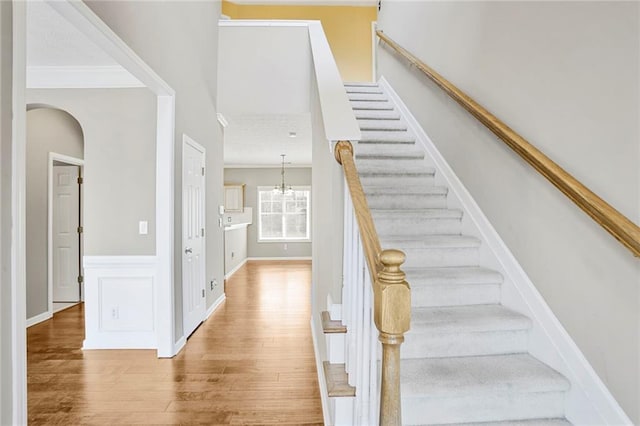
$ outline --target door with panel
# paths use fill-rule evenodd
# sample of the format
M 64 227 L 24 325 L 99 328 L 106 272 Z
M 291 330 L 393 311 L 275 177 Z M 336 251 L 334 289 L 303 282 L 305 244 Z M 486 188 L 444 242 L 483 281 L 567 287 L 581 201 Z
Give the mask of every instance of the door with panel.
M 184 336 L 189 337 L 204 319 L 206 311 L 205 285 L 206 281 L 205 266 L 205 181 L 204 177 L 205 149 L 194 141 L 185 136 L 183 143 L 182 201 L 183 206 L 182 223 L 183 232 L 182 239 L 183 245 L 182 268 L 183 283 L 182 287 Z
M 52 220 L 52 273 L 53 277 L 52 290 L 52 302 L 78 302 L 80 298 L 80 199 L 79 166 L 54 166 L 52 178 L 53 199 Z

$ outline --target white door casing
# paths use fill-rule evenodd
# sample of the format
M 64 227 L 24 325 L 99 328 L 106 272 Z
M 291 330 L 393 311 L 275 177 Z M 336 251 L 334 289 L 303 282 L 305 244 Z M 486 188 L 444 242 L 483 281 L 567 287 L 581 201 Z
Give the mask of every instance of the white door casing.
M 205 318 L 206 310 L 205 284 L 206 280 L 205 267 L 205 245 L 204 241 L 205 227 L 205 181 L 204 177 L 205 149 L 184 134 L 183 139 L 182 203 L 183 207 L 182 224 L 183 234 L 182 271 L 183 283 L 182 288 L 184 337 L 188 337 Z
M 78 229 L 80 225 L 80 205 L 79 166 L 54 166 L 53 171 L 53 221 L 52 234 L 53 302 L 76 302 L 80 300 L 79 278 L 80 274 L 80 241 Z

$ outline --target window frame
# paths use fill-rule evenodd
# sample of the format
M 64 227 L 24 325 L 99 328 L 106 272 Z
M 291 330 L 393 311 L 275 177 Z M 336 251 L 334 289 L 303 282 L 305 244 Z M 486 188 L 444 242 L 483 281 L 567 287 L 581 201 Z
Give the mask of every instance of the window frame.
M 257 201 L 257 222 L 258 227 L 257 231 L 257 243 L 307 243 L 312 241 L 311 230 L 311 185 L 299 185 L 297 186 L 291 186 L 291 189 L 295 191 L 308 191 L 307 202 L 307 210 L 306 221 L 307 237 L 301 238 L 291 238 L 287 237 L 279 238 L 261 238 L 262 232 L 262 225 L 261 192 L 272 192 L 274 188 L 273 186 L 258 186 L 256 195 Z M 281 215 L 284 222 L 285 212 L 285 206 L 286 200 L 284 197 Z M 286 228 L 283 222 L 283 232 Z

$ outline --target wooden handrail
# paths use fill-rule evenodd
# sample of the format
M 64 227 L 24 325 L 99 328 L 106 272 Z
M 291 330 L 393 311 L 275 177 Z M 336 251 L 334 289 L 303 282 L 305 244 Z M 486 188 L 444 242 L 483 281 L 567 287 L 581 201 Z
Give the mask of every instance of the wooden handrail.
M 379 339 L 382 344 L 381 387 L 380 404 L 380 425 L 389 426 L 401 426 L 400 377 L 400 346 L 404 340 L 404 333 L 409 331 L 411 311 L 411 298 L 409 286 L 405 279 L 405 274 L 400 268 L 406 257 L 402 251 L 392 249 L 382 250 L 378 236 L 354 160 L 352 144 L 348 141 L 340 141 L 336 144 L 334 153 L 337 161 L 342 165 L 347 185 L 350 193 L 363 247 L 373 286 L 373 305 L 374 321 L 379 333 Z
M 526 140 L 487 110 L 442 76 L 387 36 L 380 30 L 376 30 L 378 37 L 423 73 L 454 100 L 470 113 L 529 164 L 546 178 L 586 213 L 633 253 L 636 257 L 640 256 L 640 228 L 630 220 L 597 195 Z

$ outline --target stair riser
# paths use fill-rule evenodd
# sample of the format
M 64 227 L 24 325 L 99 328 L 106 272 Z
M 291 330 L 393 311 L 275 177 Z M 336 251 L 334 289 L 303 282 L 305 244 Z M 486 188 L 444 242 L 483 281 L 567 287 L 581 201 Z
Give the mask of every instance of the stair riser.
M 354 110 L 392 110 L 394 109 L 393 105 L 389 102 L 379 102 L 357 101 L 351 101 L 351 105 Z
M 465 266 L 477 266 L 479 262 L 479 252 L 478 247 L 460 248 L 415 249 L 415 248 L 392 247 L 402 250 L 406 255 L 406 259 L 403 267 L 442 267 Z M 392 246 L 383 244 L 383 247 L 390 247 Z
M 358 120 L 359 128 L 360 126 L 361 131 L 372 131 L 381 132 L 385 131 L 389 132 L 402 131 L 406 131 L 408 126 L 399 120 Z
M 381 120 L 399 120 L 400 116 L 397 112 L 393 111 L 385 110 L 356 110 L 354 112 L 356 119 Z
M 520 420 L 542 418 L 564 417 L 564 392 L 542 392 L 540 393 L 507 393 L 460 397 L 444 398 L 412 397 L 403 396 L 402 401 L 402 419 L 404 425 L 446 424 L 472 422 Z
M 348 96 L 350 101 L 358 101 L 379 102 L 388 102 L 387 96 L 383 94 L 365 93 L 349 93 Z
M 435 179 L 433 176 L 425 175 L 414 175 L 416 176 L 408 175 L 401 176 L 395 175 L 377 175 L 365 174 L 359 176 L 364 187 L 373 186 L 392 185 L 397 187 L 400 192 L 404 186 L 433 186 L 435 183 Z
M 372 194 L 366 193 L 367 201 L 370 208 L 374 209 L 378 208 L 383 209 L 423 208 L 446 208 L 447 202 L 447 195 L 416 194 L 398 194 L 394 195 L 388 194 Z M 401 187 L 398 191 L 402 191 Z
M 377 213 L 380 211 L 373 211 L 373 217 L 378 233 L 382 235 L 407 236 L 424 235 L 451 235 L 460 234 L 461 230 L 461 218 L 429 218 L 413 217 L 405 218 L 383 217 Z
M 382 153 L 368 153 L 356 154 L 356 159 L 369 160 L 388 160 L 392 159 L 399 160 L 420 160 L 424 159 L 424 153 L 406 152 L 384 152 Z
M 405 335 L 405 341 L 402 346 L 401 353 L 403 359 L 430 357 L 449 357 L 468 356 L 497 355 L 527 352 L 528 330 L 518 330 L 516 331 L 494 331 L 471 333 L 428 333 L 410 332 Z
M 356 163 L 360 173 L 384 172 L 389 174 L 401 176 L 408 173 L 414 175 L 418 174 L 431 176 L 435 176 L 435 170 L 427 165 L 424 160 L 417 160 L 412 160 L 360 160 Z
M 377 87 L 369 87 L 364 86 L 360 87 L 346 87 L 346 92 L 349 94 L 357 94 L 366 93 L 381 94 L 383 93 L 382 89 L 381 89 Z
M 435 285 L 421 286 L 420 280 L 413 280 L 409 277 L 406 278 L 412 288 L 411 301 L 412 307 L 464 306 L 471 305 L 496 304 L 500 302 L 500 284 L 473 284 L 453 285 L 449 284 L 443 285 Z

